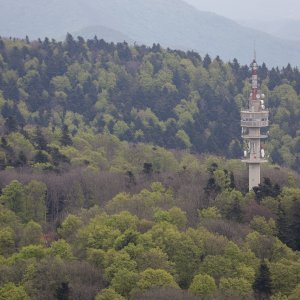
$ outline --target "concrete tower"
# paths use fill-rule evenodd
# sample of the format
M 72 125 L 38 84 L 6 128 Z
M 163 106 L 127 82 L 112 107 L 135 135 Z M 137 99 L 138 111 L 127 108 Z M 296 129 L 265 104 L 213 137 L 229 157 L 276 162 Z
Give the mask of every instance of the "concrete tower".
M 264 159 L 265 155 L 265 151 L 261 146 L 261 140 L 267 138 L 267 135 L 261 134 L 261 128 L 269 126 L 268 115 L 269 117 L 269 111 L 265 109 L 264 102 L 264 94 L 261 94 L 258 88 L 257 63 L 255 59 L 254 59 L 251 66 L 252 70 L 252 90 L 250 94 L 249 101 L 249 108 L 241 110 L 241 117 L 242 137 L 244 140 L 244 158 L 242 161 L 247 163 L 249 170 L 249 191 L 260 184 L 260 164 L 268 161 Z

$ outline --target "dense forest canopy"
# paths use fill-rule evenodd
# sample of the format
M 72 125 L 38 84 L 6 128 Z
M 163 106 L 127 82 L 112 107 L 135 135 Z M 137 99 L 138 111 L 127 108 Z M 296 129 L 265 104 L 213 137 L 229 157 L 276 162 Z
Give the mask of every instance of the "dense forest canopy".
M 250 90 L 250 69 L 236 60 L 226 63 L 219 58 L 201 57 L 196 53 L 161 48 L 159 43 L 150 48 L 145 46 L 107 43 L 96 38 L 87 41 L 67 35 L 65 42 L 46 39 L 42 41 L 0 39 L 0 127 L 1 133 L 0 156 L 0 299 L 95 299 L 99 300 L 126 299 L 300 299 L 300 293 L 300 179 L 299 175 L 300 165 L 300 70 L 289 65 L 281 69 L 260 65 L 259 72 L 262 92 L 267 96 L 266 105 L 270 110 L 271 124 L 265 146 L 271 163 L 262 167 L 262 184 L 249 193 L 246 166 L 239 160 L 243 148 L 240 129 L 240 108 L 246 107 Z
M 4 139 L 19 142 L 18 137 L 24 138 L 30 147 L 46 152 L 54 156 L 54 144 L 65 146 L 72 142 L 67 135 L 74 136 L 84 128 L 100 133 L 108 132 L 125 141 L 151 143 L 167 148 L 188 149 L 196 153 L 213 153 L 233 158 L 240 158 L 243 146 L 240 135 L 240 109 L 247 106 L 247 101 L 250 90 L 249 82 L 250 72 L 248 66 L 241 65 L 236 61 L 225 63 L 218 57 L 212 59 L 208 55 L 202 58 L 195 52 L 185 52 L 161 48 L 158 44 L 150 48 L 143 46 L 129 47 L 126 43 L 108 44 L 96 38 L 86 42 L 80 37 L 76 40 L 69 34 L 64 43 L 46 40 L 42 41 L 0 40 L 0 99 L 2 132 Z M 267 106 L 270 110 L 271 124 L 266 148 L 272 162 L 299 170 L 300 166 L 300 122 L 300 71 L 289 65 L 285 68 L 268 70 L 264 63 L 258 71 L 261 83 L 261 89 L 267 96 Z M 1 153 L 5 164 L 15 164 L 13 157 L 20 153 L 9 153 L 3 140 Z M 47 136 L 46 141 L 39 141 L 43 134 Z M 32 161 L 32 157 L 22 156 L 24 160 Z M 45 144 L 53 144 L 47 148 Z

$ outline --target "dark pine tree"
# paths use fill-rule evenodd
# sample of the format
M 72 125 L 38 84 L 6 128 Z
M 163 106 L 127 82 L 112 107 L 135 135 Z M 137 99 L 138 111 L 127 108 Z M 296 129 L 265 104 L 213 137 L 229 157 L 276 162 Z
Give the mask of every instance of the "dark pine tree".
M 0 38 L 0 51 L 4 50 L 5 48 L 5 44 L 1 37 Z
M 50 160 L 48 160 L 48 156 L 42 151 L 38 151 L 34 157 L 34 162 L 39 163 L 46 163 Z
M 264 261 L 262 261 L 254 282 L 252 287 L 255 293 L 256 299 L 262 300 L 267 299 L 269 299 L 272 293 L 272 283 L 269 269 L 267 265 Z
M 280 84 L 281 80 L 280 76 L 280 72 L 278 68 L 272 68 L 270 72 L 269 73 L 269 89 L 273 90 L 276 86 Z
M 236 222 L 242 222 L 243 218 L 243 214 L 240 203 L 239 202 L 237 199 L 235 199 L 229 212 L 227 213 L 226 218 L 230 220 L 232 220 Z
M 143 172 L 144 174 L 151 175 L 153 172 L 153 168 L 152 163 L 144 163 L 143 168 Z
M 276 147 L 275 150 L 274 149 L 271 153 L 271 158 L 273 162 L 279 164 L 279 165 L 283 164 L 284 161 L 278 149 Z
M 293 248 L 298 251 L 300 250 L 300 200 L 298 199 L 293 203 L 293 207 L 292 212 L 293 210 L 293 215 L 291 227 L 291 230 L 294 242 Z
M 35 145 L 38 150 L 47 150 L 47 142 L 44 136 L 43 135 L 41 128 L 38 126 L 37 125 L 33 139 L 33 141 Z
M 291 247 L 292 246 L 292 242 L 290 228 L 289 229 L 288 219 L 285 211 L 280 201 L 278 208 L 277 215 L 277 221 L 278 237 L 281 241 Z
M 280 186 L 277 184 L 273 185 L 270 179 L 271 178 L 265 177 L 263 183 L 259 184 L 259 186 L 258 187 L 254 187 L 253 190 L 255 194 L 256 200 L 259 204 L 260 203 L 262 199 L 268 196 L 276 198 L 281 192 Z
M 59 286 L 56 290 L 56 299 L 59 300 L 66 300 L 70 299 L 70 291 L 69 284 L 64 282 L 62 282 L 60 288 Z
M 73 143 L 71 138 L 70 135 L 68 127 L 65 123 L 62 128 L 62 135 L 60 139 L 61 145 L 65 146 L 72 145 L 72 143 Z
M 70 161 L 69 158 L 64 155 L 61 153 L 60 153 L 58 148 L 54 147 L 53 147 L 49 149 L 49 153 L 50 153 L 52 158 L 52 162 L 54 166 L 58 166 L 61 163 L 68 163 L 69 165 Z
M 229 175 L 230 181 L 229 188 L 231 189 L 235 189 L 236 187 L 235 180 L 233 172 L 230 171 Z
M 20 151 L 18 156 L 17 165 L 21 167 L 26 165 L 27 163 L 27 158 L 24 152 L 22 151 Z
M 211 63 L 211 59 L 209 55 L 207 53 L 203 60 L 203 66 L 204 68 L 208 68 Z
M 15 117 L 11 116 L 9 116 L 6 120 L 4 126 L 5 124 L 5 128 L 8 133 L 12 132 L 17 131 L 18 128 L 17 123 L 15 119 Z
M 263 63 L 259 68 L 258 73 L 261 81 L 266 79 L 268 75 L 268 70 L 265 63 Z

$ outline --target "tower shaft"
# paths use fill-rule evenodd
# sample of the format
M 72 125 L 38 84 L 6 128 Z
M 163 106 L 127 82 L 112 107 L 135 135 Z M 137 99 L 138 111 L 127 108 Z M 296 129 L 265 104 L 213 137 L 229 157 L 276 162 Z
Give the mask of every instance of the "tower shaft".
M 266 135 L 261 134 L 261 128 L 267 127 L 269 123 L 268 119 L 269 113 L 265 108 L 263 99 L 264 95 L 260 93 L 258 88 L 257 65 L 255 59 L 252 64 L 252 90 L 249 99 L 249 108 L 241 110 L 241 118 L 242 136 L 244 140 L 245 147 L 244 152 L 244 157 L 243 162 L 247 163 L 249 171 L 249 191 L 260 184 L 260 164 L 268 161 L 264 160 L 265 153 L 264 149 L 261 146 L 261 140 L 266 138 Z

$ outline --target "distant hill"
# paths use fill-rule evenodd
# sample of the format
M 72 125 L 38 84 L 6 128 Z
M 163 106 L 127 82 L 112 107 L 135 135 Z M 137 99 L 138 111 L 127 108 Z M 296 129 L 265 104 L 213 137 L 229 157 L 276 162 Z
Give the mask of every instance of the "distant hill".
M 300 42 L 300 30 L 299 32 L 300 24 L 300 20 L 291 19 L 273 20 L 255 20 L 251 19 L 253 20 L 238 20 L 238 24 L 239 23 L 248 27 L 255 29 L 263 28 L 263 31 L 280 38 L 292 40 Z
M 97 25 L 93 26 L 89 26 L 82 29 L 78 31 L 72 32 L 70 33 L 76 37 L 79 36 L 88 39 L 94 38 L 96 36 L 103 39 L 108 42 L 114 42 L 114 43 L 126 41 L 128 43 L 132 44 L 134 41 L 128 36 L 119 31 L 100 25 Z
M 248 63 L 252 56 L 254 39 L 257 46 L 259 62 L 265 61 L 269 66 L 277 65 L 281 66 L 286 64 L 299 65 L 300 59 L 300 42 L 286 41 L 261 32 L 244 27 L 235 22 L 212 13 L 202 12 L 180 0 L 153 0 L 149 1 L 135 0 L 57 0 L 48 1 L 44 0 L 20 0 L 13 3 L 8 0 L 1 0 L 0 9 L 0 35 L 7 36 L 25 37 L 27 35 L 31 38 L 43 37 L 47 36 L 57 38 L 63 36 L 68 32 L 84 32 L 87 36 L 97 34 L 96 28 L 100 25 L 112 30 L 111 35 L 116 31 L 120 33 L 117 39 L 123 42 L 123 37 L 127 36 L 129 41 L 134 41 L 140 44 L 160 43 L 162 46 L 186 50 L 191 49 L 197 51 L 202 55 L 208 53 L 212 56 L 220 55 L 225 60 L 236 58 L 243 63 Z M 86 27 L 92 29 L 87 31 Z M 113 36 L 112 40 L 116 40 Z

